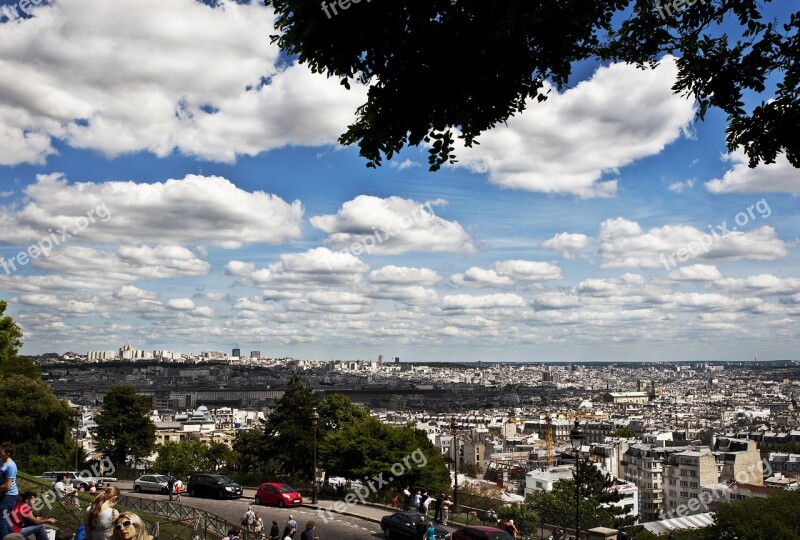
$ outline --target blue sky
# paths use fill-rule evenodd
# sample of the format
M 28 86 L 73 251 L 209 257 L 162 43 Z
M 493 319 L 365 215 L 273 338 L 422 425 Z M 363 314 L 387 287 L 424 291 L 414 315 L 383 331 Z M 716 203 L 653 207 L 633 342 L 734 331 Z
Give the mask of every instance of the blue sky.
M 284 59 L 270 41 L 272 13 L 261 5 L 228 4 L 214 10 L 191 0 L 60 1 L 38 5 L 32 18 L 0 22 L 0 258 L 0 295 L 25 331 L 24 353 L 113 350 L 123 345 L 183 352 L 257 350 L 270 357 L 350 358 L 400 357 L 405 360 L 647 360 L 791 358 L 796 356 L 800 315 L 798 263 L 800 174 L 782 157 L 775 164 L 748 170 L 740 155 L 726 150 L 724 117 L 715 110 L 696 123 L 694 104 L 670 92 L 676 69 L 669 57 L 653 72 L 622 65 L 581 67 L 571 87 L 480 138 L 481 146 L 458 150 L 459 164 L 429 174 L 425 149 L 409 149 L 377 170 L 367 169 L 355 149 L 335 145 L 364 96 L 365 88 L 345 89 Z M 259 90 L 247 89 L 267 76 L 272 82 Z M 54 232 L 64 226 L 76 235 L 63 239 Z

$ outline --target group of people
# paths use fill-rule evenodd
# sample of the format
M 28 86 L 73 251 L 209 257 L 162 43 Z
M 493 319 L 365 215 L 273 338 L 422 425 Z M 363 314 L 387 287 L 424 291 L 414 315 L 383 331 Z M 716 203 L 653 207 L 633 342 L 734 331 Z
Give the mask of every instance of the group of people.
M 441 493 L 435 498 L 426 491 L 422 492 L 418 490 L 413 496 L 408 486 L 403 491 L 404 511 L 408 511 L 411 507 L 418 512 L 428 516 L 432 506 L 434 513 L 432 523 L 438 523 L 446 526 L 449 518 L 450 507 L 453 505 L 448 495 Z M 400 494 L 392 499 L 393 507 L 399 509 L 400 501 Z
M 85 540 L 153 540 L 151 535 L 147 531 L 145 524 L 139 516 L 131 512 L 119 512 L 115 507 L 119 501 L 120 491 L 116 486 L 108 485 L 95 498 L 84 514 Z M 80 540 L 76 535 L 75 540 Z
M 314 536 L 314 531 L 316 527 L 316 522 L 312 520 L 306 522 L 304 531 L 297 537 L 298 526 L 297 522 L 291 514 L 285 524 L 282 533 L 277 521 L 273 519 L 268 538 L 266 534 L 263 521 L 258 513 L 253 511 L 251 506 L 248 509 L 242 517 L 241 523 L 242 527 L 249 531 L 257 534 L 261 538 L 267 538 L 270 540 L 319 540 L 319 537 Z M 221 540 L 239 540 L 241 532 L 239 529 L 230 529 L 227 536 Z
M 416 540 L 436 540 L 436 532 L 435 525 L 433 520 L 429 520 L 424 516 L 420 516 L 420 520 L 416 525 Z
M 167 476 L 167 489 L 170 502 L 173 501 L 173 493 L 174 491 L 176 501 L 181 501 L 181 494 L 183 490 L 183 482 L 178 478 L 174 477 L 171 471 Z
M 26 540 L 31 534 L 38 540 L 49 540 L 45 525 L 57 525 L 57 519 L 40 517 L 34 515 L 34 508 L 39 507 L 37 494 L 31 491 L 26 491 L 20 494 L 16 483 L 17 467 L 13 460 L 13 447 L 9 442 L 0 446 L 0 516 L 7 516 L 7 519 L 0 518 L 0 540 Z M 103 491 L 99 492 L 84 514 L 84 523 L 75 534 L 70 530 L 62 529 L 57 531 L 56 540 L 114 540 L 153 540 L 140 516 L 129 512 L 119 512 L 114 508 L 119 501 L 120 491 L 114 485 L 108 485 Z M 54 492 L 57 499 L 77 501 L 75 488 L 67 481 L 66 475 L 60 475 L 54 486 Z

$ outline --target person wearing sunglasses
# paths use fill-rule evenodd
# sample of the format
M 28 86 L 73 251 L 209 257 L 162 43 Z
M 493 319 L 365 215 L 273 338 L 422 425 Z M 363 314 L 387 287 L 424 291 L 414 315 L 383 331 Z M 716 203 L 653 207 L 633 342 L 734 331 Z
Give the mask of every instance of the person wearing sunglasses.
M 119 514 L 114 523 L 114 540 L 153 540 L 152 536 L 148 534 L 144 523 L 138 515 L 128 512 L 124 512 Z

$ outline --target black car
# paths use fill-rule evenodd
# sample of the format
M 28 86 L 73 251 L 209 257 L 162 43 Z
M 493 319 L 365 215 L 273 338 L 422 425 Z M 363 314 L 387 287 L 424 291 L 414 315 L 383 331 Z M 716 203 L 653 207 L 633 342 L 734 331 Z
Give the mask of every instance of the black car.
M 417 540 L 416 527 L 420 520 L 420 517 L 425 517 L 426 524 L 432 521 L 433 517 L 416 512 L 408 511 L 410 512 L 400 512 L 393 514 L 384 516 L 381 520 L 381 527 L 386 538 L 408 539 Z M 448 534 L 447 530 L 438 525 L 435 525 L 435 534 L 437 539 L 445 539 Z
M 195 473 L 189 477 L 188 486 L 187 490 L 189 495 L 195 497 L 209 497 L 219 499 L 234 498 L 238 498 L 242 496 L 242 487 L 228 478 L 227 476 L 220 474 Z

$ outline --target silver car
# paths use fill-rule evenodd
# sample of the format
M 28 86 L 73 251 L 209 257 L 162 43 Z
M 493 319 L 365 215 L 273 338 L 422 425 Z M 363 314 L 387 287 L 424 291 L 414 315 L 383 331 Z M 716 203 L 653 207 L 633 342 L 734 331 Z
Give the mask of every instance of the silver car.
M 134 491 L 138 493 L 141 492 L 152 492 L 164 494 L 168 494 L 168 477 L 164 475 L 143 475 L 134 481 Z M 173 486 L 173 494 L 175 491 L 174 484 Z

